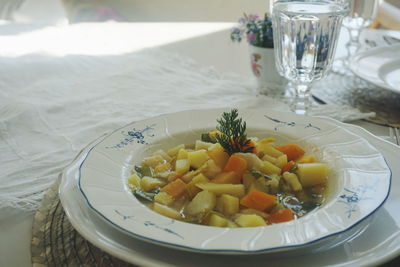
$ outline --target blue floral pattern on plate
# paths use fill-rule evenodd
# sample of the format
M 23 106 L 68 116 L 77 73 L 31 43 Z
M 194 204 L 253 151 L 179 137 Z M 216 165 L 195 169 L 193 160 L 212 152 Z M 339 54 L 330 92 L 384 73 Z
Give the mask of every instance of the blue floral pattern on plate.
M 119 149 L 124 147 L 132 143 L 147 145 L 149 143 L 146 141 L 146 137 L 153 137 L 155 136 L 154 131 L 156 124 L 152 124 L 151 126 L 146 126 L 145 128 L 141 129 L 132 128 L 132 130 L 127 131 L 127 132 L 123 130 L 121 132 L 121 136 L 122 134 L 123 138 L 120 142 L 115 145 L 109 147 L 105 147 L 108 149 Z
M 182 239 L 184 239 L 185 238 L 169 228 L 163 227 L 157 224 L 147 220 L 142 222 L 143 224 L 144 225 L 148 227 L 153 227 L 176 236 Z M 115 210 L 115 213 L 122 217 L 123 220 L 133 220 L 137 218 L 133 215 L 125 215 L 120 212 L 121 211 Z M 170 225 L 174 223 L 176 221 L 172 220 L 171 221 Z
M 267 115 L 264 115 L 264 117 L 278 124 L 279 124 L 279 126 L 275 126 L 274 129 L 276 131 L 281 127 L 289 126 L 290 127 L 300 126 L 304 128 L 304 129 L 308 128 L 312 128 L 320 131 L 322 129 L 318 127 L 313 125 L 312 123 L 303 124 L 297 123 L 293 121 L 289 122 L 284 121 L 273 118 Z
M 347 216 L 347 218 L 351 218 L 352 215 L 359 210 L 359 202 L 367 200 L 373 200 L 372 193 L 376 191 L 375 187 L 376 189 L 377 182 L 376 182 L 372 185 L 361 185 L 359 188 L 355 189 L 344 188 L 344 193 L 339 196 L 340 200 L 337 202 L 345 204 Z

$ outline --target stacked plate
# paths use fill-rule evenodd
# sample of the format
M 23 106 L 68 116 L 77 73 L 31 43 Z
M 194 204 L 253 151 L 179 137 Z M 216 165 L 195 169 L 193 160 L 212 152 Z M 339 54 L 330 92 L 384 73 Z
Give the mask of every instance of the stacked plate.
M 60 197 L 64 208 L 72 224 L 81 235 L 103 250 L 130 263 L 151 266 L 203 266 L 208 264 L 234 266 L 267 264 L 276 265 L 303 264 L 309 266 L 352 264 L 377 264 L 391 259 L 400 253 L 400 217 L 395 211 L 399 204 L 400 193 L 396 179 L 400 174 L 400 166 L 395 164 L 400 154 L 400 148 L 376 137 L 360 128 L 325 118 L 306 117 L 263 109 L 259 110 L 239 110 L 240 114 L 247 123 L 249 136 L 272 136 L 280 140 L 302 144 L 330 166 L 332 170 L 327 200 L 321 208 L 297 220 L 263 227 L 245 228 L 221 228 L 196 225 L 172 220 L 155 213 L 139 202 L 131 193 L 126 185 L 133 166 L 153 151 L 182 143 L 193 143 L 204 131 L 214 129 L 217 120 L 225 109 L 188 111 L 153 118 L 130 124 L 91 143 L 64 172 L 60 192 Z M 203 254 L 213 254 L 212 258 Z
M 371 83 L 382 88 L 387 89 L 396 93 L 400 93 L 400 52 L 399 54 L 400 44 L 399 44 L 374 48 L 360 53 L 354 56 L 349 65 L 350 69 L 359 77 L 366 80 Z

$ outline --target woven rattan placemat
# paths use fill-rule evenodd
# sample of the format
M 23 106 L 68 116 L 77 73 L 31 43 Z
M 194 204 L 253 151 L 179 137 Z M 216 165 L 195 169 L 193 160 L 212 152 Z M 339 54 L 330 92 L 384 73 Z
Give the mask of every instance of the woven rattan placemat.
M 34 217 L 32 233 L 32 241 L 31 246 L 32 262 L 34 267 L 49 266 L 100 266 L 109 267 L 134 266 L 109 255 L 96 247 L 82 237 L 71 225 L 62 207 L 58 194 L 58 188 L 60 183 L 60 179 L 50 187 L 46 193 L 41 204 Z
M 324 102 L 330 104 L 334 104 L 349 105 L 358 109 L 364 112 L 375 112 L 376 116 L 368 119 L 368 121 L 382 125 L 389 126 L 395 126 L 400 127 L 400 94 L 381 88 L 375 86 L 349 73 L 344 74 L 332 73 L 331 74 L 314 85 L 312 89 L 312 94 Z

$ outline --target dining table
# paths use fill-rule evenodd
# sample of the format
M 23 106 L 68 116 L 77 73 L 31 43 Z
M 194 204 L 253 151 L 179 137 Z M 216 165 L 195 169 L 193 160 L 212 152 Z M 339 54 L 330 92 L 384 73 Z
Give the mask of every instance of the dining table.
M 3 21 L 0 25 L 0 266 L 74 266 L 78 261 L 67 262 L 75 250 L 85 250 L 80 263 L 92 265 L 86 261 L 94 253 L 100 254 L 104 262 L 92 266 L 129 266 L 124 261 L 103 251 L 80 236 L 70 224 L 69 237 L 62 228 L 67 226 L 68 216 L 64 214 L 58 199 L 58 188 L 62 171 L 94 140 L 128 123 L 160 115 L 191 110 L 229 107 L 289 110 L 287 103 L 258 93 L 256 81 L 251 71 L 248 46 L 244 43 L 232 43 L 229 37 L 234 22 L 116 22 L 52 25 L 29 23 L 21 24 Z M 331 117 L 372 133 L 371 138 L 391 147 L 400 159 L 400 149 L 391 129 L 400 125 L 400 84 L 397 91 L 382 88 L 361 78 L 349 70 L 345 74 L 333 72 L 313 86 L 314 107 L 311 115 Z M 382 244 L 385 255 L 375 254 L 366 247 L 361 253 L 365 253 L 366 261 L 330 262 L 305 266 L 362 266 L 366 265 L 400 266 L 400 243 L 388 241 Z M 400 38 L 400 32 L 381 29 L 364 29 L 361 38 L 362 52 L 382 47 L 390 48 L 397 42 L 389 43 L 385 37 Z M 180 264 L 167 257 L 158 261 L 138 257 L 132 264 L 142 266 L 189 266 L 184 261 Z M 336 51 L 336 59 L 346 55 L 347 30 L 342 28 Z M 382 233 L 389 240 L 400 240 L 400 220 L 392 222 L 393 234 L 382 229 Z M 400 199 L 397 195 L 389 206 L 383 206 L 384 212 L 398 213 Z M 377 238 L 379 232 L 361 237 L 363 244 L 368 244 L 368 238 Z M 53 236 L 45 237 L 46 227 L 54 227 Z M 71 248 L 60 248 L 68 237 Z M 56 259 L 65 256 L 64 262 L 55 263 Z M 196 259 L 212 255 L 192 255 Z M 395 186 L 400 177 L 392 176 Z M 200 266 L 202 262 L 193 262 L 190 266 Z M 171 253 L 179 259 L 179 253 Z

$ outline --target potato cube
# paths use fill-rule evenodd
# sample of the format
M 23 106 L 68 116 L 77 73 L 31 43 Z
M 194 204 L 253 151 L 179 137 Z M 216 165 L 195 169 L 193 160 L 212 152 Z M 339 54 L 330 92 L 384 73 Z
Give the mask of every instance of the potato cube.
M 209 151 L 224 151 L 224 148 L 220 145 L 222 144 L 216 143 L 214 144 L 213 144 L 210 146 L 208 148 Z
M 257 157 L 258 156 L 252 153 L 235 153 L 234 155 L 238 156 L 247 161 L 247 169 L 259 169 L 262 167 L 263 163 L 261 159 Z
M 208 166 L 209 165 L 205 164 L 196 170 L 193 170 L 188 172 L 184 175 L 182 176 L 182 180 L 188 183 L 196 176 L 201 173 L 205 172 L 207 170 Z
M 170 157 L 173 157 L 177 155 L 180 150 L 180 149 L 184 149 L 185 147 L 185 145 L 184 144 L 180 144 L 180 145 L 174 147 L 168 150 L 167 153 Z
M 213 161 L 215 160 L 210 159 L 205 163 L 207 164 L 207 168 L 205 168 L 204 173 L 207 177 L 212 178 L 216 176 L 217 174 L 221 172 L 221 168 Z
M 158 203 L 154 203 L 153 206 L 153 210 L 158 213 L 162 215 L 166 216 L 173 219 L 178 219 L 178 220 L 182 218 L 181 214 L 177 211 L 172 208 L 169 207 Z
M 145 191 L 151 191 L 151 190 L 156 188 L 160 186 L 162 186 L 166 183 L 163 181 L 162 181 L 159 179 L 147 176 L 142 177 L 142 178 L 140 182 L 141 188 Z
M 262 153 L 264 155 L 269 155 L 276 158 L 284 154 L 285 153 L 283 153 L 277 149 L 271 144 L 262 142 L 258 142 L 257 146 L 256 148 L 258 153 Z
M 223 150 L 208 150 L 207 153 L 212 160 L 222 169 L 223 169 L 227 162 L 229 158 L 229 155 Z
M 186 159 L 178 159 L 180 160 L 176 160 L 175 165 L 175 171 L 179 173 L 184 174 L 188 172 L 190 168 L 190 165 L 188 160 Z
M 226 184 L 206 183 L 198 183 L 200 184 L 196 184 L 196 186 L 204 190 L 206 190 L 216 194 L 217 195 L 227 194 L 239 197 L 241 197 L 245 195 L 245 191 L 244 186 L 243 184 Z
M 237 213 L 239 209 L 239 198 L 226 194 L 222 194 L 217 200 L 216 209 L 222 213 L 227 216 L 229 216 L 233 215 Z
M 177 160 L 182 159 L 187 159 L 188 151 L 186 149 L 182 148 L 180 149 L 179 150 L 177 156 Z
M 287 163 L 288 161 L 287 159 L 287 155 L 285 154 L 283 155 L 282 155 L 276 158 L 276 162 L 275 165 L 280 168 L 282 169 Z
M 165 160 L 168 162 L 170 162 L 172 159 L 164 150 L 160 149 L 153 153 L 153 156 L 155 156 L 159 155 Z
M 304 155 L 299 159 L 298 158 L 297 163 L 312 163 L 316 162 L 316 156 L 314 155 Z
M 251 173 L 247 172 L 243 175 L 242 182 L 244 186 L 245 186 L 246 190 L 247 191 L 251 184 L 255 182 L 256 180 L 256 179 Z
M 198 193 L 189 203 L 185 208 L 186 213 L 193 216 L 203 214 L 207 211 L 209 211 L 213 210 L 216 204 L 216 195 L 213 193 L 206 190 Z
M 270 194 L 274 194 L 278 193 L 279 189 L 280 177 L 279 175 L 271 175 L 271 177 L 272 179 L 267 182 L 269 187 L 269 192 Z
M 128 179 L 128 186 L 131 190 L 136 189 L 140 189 L 141 187 L 140 182 L 141 184 L 141 180 L 140 177 L 136 174 L 132 174 Z
M 167 162 L 162 164 L 157 165 L 154 169 L 156 173 L 161 173 L 166 172 L 172 169 L 172 167 L 170 163 Z
M 233 228 L 238 228 L 238 225 L 234 222 L 230 220 L 228 220 L 228 222 L 226 226 L 226 227 Z
M 293 191 L 297 192 L 302 190 L 302 186 L 298 179 L 297 175 L 293 173 L 288 172 L 284 172 L 282 176 L 285 181 L 290 187 Z
M 202 166 L 210 158 L 208 155 L 206 150 L 202 149 L 199 150 L 190 152 L 188 152 L 188 158 L 190 166 L 196 169 Z
M 237 175 L 234 171 L 229 171 L 231 172 L 222 172 L 215 176 L 211 181 L 212 183 L 221 184 L 239 184 L 241 179 L 241 177 Z
M 241 227 L 250 227 L 265 226 L 267 225 L 265 221 L 261 216 L 254 214 L 241 214 L 234 220 L 236 224 L 237 224 Z
M 281 173 L 281 169 L 273 164 L 267 161 L 263 161 L 263 165 L 261 166 L 260 171 L 268 175 L 277 174 L 279 175 Z
M 212 147 L 213 143 L 205 142 L 200 140 L 196 140 L 195 143 L 195 150 L 205 149 L 206 151 L 211 145 Z
M 147 157 L 145 158 L 142 163 L 143 166 L 147 166 L 153 168 L 154 168 L 158 165 L 165 163 L 167 161 L 160 155 L 153 155 L 155 156 Z
M 222 227 L 228 227 L 229 221 L 228 219 L 221 216 L 217 214 L 213 213 L 214 214 L 211 214 L 209 219 L 208 220 L 208 224 L 209 226 Z
M 169 193 L 164 192 L 160 192 L 154 196 L 154 201 L 161 204 L 169 206 L 167 205 L 169 205 L 174 201 L 173 197 L 168 194 Z
M 271 156 L 267 154 L 263 156 L 262 159 L 263 161 L 267 161 L 273 163 L 271 164 L 276 164 L 277 160 L 277 158 Z
M 189 195 L 192 198 L 202 190 L 196 186 L 196 184 L 201 183 L 205 183 L 209 182 L 209 179 L 201 173 L 196 176 L 187 184 L 187 188 L 186 188 Z
M 250 208 L 248 208 L 240 210 L 240 213 L 243 214 L 254 214 L 259 216 L 266 220 L 267 219 L 270 217 L 270 214 L 265 212 Z
M 304 163 L 302 164 L 298 164 L 298 167 L 296 172 L 300 181 L 300 182 L 304 187 L 322 184 L 326 183 L 327 179 L 328 171 L 328 165 L 324 163 Z

